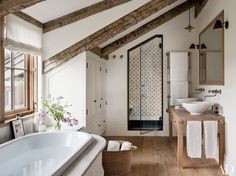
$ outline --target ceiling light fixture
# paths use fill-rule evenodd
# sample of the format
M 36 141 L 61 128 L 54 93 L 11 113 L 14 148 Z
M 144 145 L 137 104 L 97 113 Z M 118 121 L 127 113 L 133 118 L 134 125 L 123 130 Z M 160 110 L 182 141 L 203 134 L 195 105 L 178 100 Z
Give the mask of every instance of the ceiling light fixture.
M 189 32 L 191 32 L 194 28 L 191 24 L 191 10 L 189 8 L 189 22 L 188 26 L 183 29 L 185 29 Z

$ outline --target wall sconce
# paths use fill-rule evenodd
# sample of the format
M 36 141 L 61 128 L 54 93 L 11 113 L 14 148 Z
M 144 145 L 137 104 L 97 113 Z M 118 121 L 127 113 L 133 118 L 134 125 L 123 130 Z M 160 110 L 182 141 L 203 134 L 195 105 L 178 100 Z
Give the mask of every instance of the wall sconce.
M 201 44 L 201 48 L 200 47 L 200 45 L 199 44 L 195 45 L 196 44 L 192 43 L 189 48 L 190 49 L 194 49 L 198 48 L 196 49 L 207 49 L 206 45 L 204 44 L 205 43 Z
M 223 28 L 224 25 L 225 29 L 228 29 L 229 25 L 229 21 L 223 22 L 220 21 L 222 20 L 217 20 L 214 25 L 213 29 L 216 30 L 214 29 L 219 29 Z
M 197 49 L 195 48 L 199 49 L 199 44 L 195 45 L 196 44 L 192 43 L 189 48 L 190 49 Z
M 206 45 L 203 43 L 201 45 L 201 49 L 207 49 Z

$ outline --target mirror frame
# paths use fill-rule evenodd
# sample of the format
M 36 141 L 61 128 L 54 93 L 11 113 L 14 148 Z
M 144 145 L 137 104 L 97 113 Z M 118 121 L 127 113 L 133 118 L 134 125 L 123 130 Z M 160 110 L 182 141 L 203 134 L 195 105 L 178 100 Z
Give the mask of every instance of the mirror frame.
M 225 66 L 224 59 L 225 61 L 224 56 L 225 53 L 224 48 L 224 34 L 225 28 L 223 25 L 222 32 L 222 73 L 223 71 L 222 78 L 223 76 L 222 81 L 218 82 L 202 82 L 202 78 L 201 80 L 202 74 L 201 53 L 201 48 L 199 48 L 199 84 L 202 85 L 224 85 L 225 83 L 225 71 L 224 64 Z M 199 47 L 201 44 L 201 36 L 205 31 L 209 29 L 209 27 L 213 24 L 220 18 L 222 18 L 224 21 L 224 10 L 222 10 L 206 27 L 200 32 L 199 37 Z

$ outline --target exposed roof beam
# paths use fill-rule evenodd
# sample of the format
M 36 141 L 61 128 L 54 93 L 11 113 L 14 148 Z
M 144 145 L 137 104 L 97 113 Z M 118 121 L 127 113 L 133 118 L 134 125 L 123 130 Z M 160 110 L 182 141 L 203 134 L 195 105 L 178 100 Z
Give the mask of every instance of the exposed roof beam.
M 43 27 L 43 24 L 39 21 L 28 15 L 20 11 L 16 12 L 13 14 L 24 20 L 32 24 L 41 28 Z
M 108 55 L 114 51 L 125 45 L 130 42 L 136 39 L 149 32 L 163 24 L 174 18 L 187 10 L 191 8 L 200 2 L 202 1 L 200 0 L 189 0 L 177 6 L 171 10 L 158 17 L 142 26 L 126 35 L 123 37 L 115 41 L 102 49 L 102 56 L 104 56 L 104 57 Z
M 106 10 L 114 7 L 128 2 L 132 0 L 105 0 L 100 2 L 84 8 L 66 15 L 50 21 L 45 23 L 43 28 L 43 32 L 45 33 L 51 31 L 69 24 L 73 23 L 77 21 L 85 18 L 95 14 Z
M 206 4 L 207 4 L 208 0 L 201 0 L 203 1 L 199 4 L 195 6 L 195 18 L 197 18 Z
M 155 13 L 163 9 L 169 5 L 177 1 L 178 0 L 151 0 L 150 2 L 144 5 L 114 22 L 98 31 L 82 40 L 69 47 L 43 62 L 43 73 L 46 73 L 54 69 L 65 62 L 71 59 L 80 53 L 86 50 L 90 50 L 104 43 L 112 38 L 143 20 Z
M 1 0 L 0 3 L 0 16 L 7 15 L 7 14 L 16 12 L 21 10 L 25 8 L 36 4 L 45 0 Z
M 94 53 L 100 57 L 102 57 L 102 49 L 100 47 L 96 47 L 90 50 L 90 51 Z

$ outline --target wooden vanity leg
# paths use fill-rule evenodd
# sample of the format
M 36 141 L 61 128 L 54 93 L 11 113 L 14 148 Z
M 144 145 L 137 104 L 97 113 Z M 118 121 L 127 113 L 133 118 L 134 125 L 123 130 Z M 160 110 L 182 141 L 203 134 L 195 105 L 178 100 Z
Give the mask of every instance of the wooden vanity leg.
M 183 139 L 184 141 L 183 136 L 183 124 L 179 123 L 178 126 L 178 140 L 177 144 L 178 142 L 177 147 L 177 159 L 178 167 L 181 169 L 183 169 L 183 143 L 184 143 Z
M 172 128 L 173 130 L 172 120 L 172 116 L 173 115 L 169 114 L 169 140 L 172 141 L 173 133 Z
M 219 164 L 223 166 L 224 165 L 224 161 L 225 147 L 225 123 L 221 123 L 220 121 L 219 126 Z

